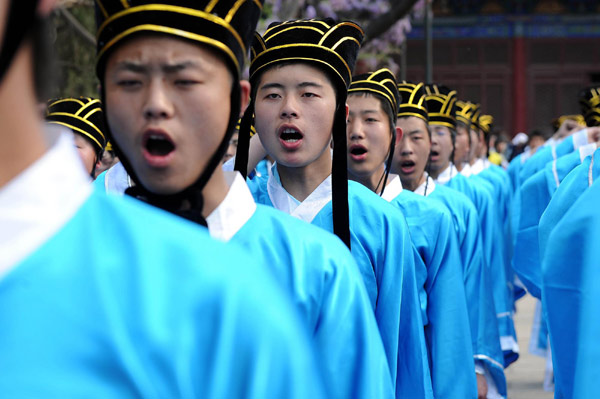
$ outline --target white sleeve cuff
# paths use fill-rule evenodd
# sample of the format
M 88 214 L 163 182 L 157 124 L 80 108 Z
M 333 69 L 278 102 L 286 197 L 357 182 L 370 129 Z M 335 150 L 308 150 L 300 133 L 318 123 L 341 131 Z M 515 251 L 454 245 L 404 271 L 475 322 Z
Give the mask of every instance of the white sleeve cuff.
M 588 144 L 588 131 L 585 127 L 584 129 L 580 130 L 573 134 L 573 142 L 574 150 L 576 150 L 581 147 L 587 144 Z

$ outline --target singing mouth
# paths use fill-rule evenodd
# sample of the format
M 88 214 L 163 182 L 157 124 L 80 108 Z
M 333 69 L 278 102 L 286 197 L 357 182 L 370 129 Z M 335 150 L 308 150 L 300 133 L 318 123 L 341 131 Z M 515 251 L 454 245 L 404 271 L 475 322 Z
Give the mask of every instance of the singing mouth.
M 164 133 L 160 132 L 149 132 L 144 135 L 143 144 L 144 149 L 152 156 L 163 157 L 168 155 L 175 150 L 175 145 L 168 135 Z
M 350 151 L 351 154 L 357 156 L 363 155 L 367 153 L 367 149 L 364 146 L 360 145 L 353 145 L 355 146 L 351 146 Z
M 304 137 L 303 136 L 299 131 L 294 128 L 285 128 L 281 131 L 280 136 L 281 140 L 282 140 L 287 143 L 295 143 L 302 139 Z

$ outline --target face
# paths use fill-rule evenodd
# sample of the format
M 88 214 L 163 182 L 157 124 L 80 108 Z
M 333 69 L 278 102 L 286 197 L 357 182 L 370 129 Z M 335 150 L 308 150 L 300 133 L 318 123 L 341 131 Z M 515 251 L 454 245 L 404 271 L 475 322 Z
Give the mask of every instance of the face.
M 454 163 L 459 165 L 465 162 L 467 162 L 470 148 L 469 141 L 469 136 L 470 132 L 465 128 L 461 126 L 457 126 L 456 136 L 455 141 Z
M 442 172 L 448 167 L 453 148 L 451 131 L 448 127 L 437 125 L 429 125 L 432 132 L 430 163 L 432 174 L 437 174 Z
M 101 158 L 96 167 L 95 172 L 96 177 L 111 167 L 118 162 L 118 158 L 112 152 L 108 151 L 104 151 Z
M 538 148 L 544 144 L 544 139 L 540 136 L 533 136 L 530 140 L 528 144 L 530 146 L 532 153 L 536 151 L 537 149 Z
M 472 129 L 470 131 L 470 136 L 472 145 L 470 146 L 469 155 L 469 161 L 471 162 L 475 160 L 479 155 L 480 149 L 480 145 L 478 132 Z
M 365 96 L 351 95 L 348 97 L 349 113 L 347 128 L 348 158 L 348 167 L 350 174 L 359 177 L 369 177 L 384 165 L 389 153 L 391 138 L 391 129 L 388 115 L 382 109 L 380 100 L 373 96 Z
M 237 151 L 238 143 L 238 139 L 239 133 L 237 132 L 232 135 L 228 145 L 227 150 L 223 158 L 223 163 L 224 163 L 235 156 Z
M 397 126 L 403 130 L 403 137 L 396 147 L 393 163 L 395 165 L 391 172 L 399 174 L 402 181 L 403 186 L 412 191 L 418 187 L 422 182 L 424 178 L 424 171 L 429 158 L 431 148 L 431 144 L 425 121 L 417 117 L 410 116 L 397 119 Z
M 158 194 L 172 194 L 187 188 L 197 180 L 225 135 L 231 109 L 230 98 L 232 79 L 229 69 L 220 57 L 206 48 L 177 39 L 159 36 L 144 36 L 121 44 L 108 59 L 105 76 L 106 109 L 108 122 L 114 138 L 131 164 L 142 184 L 149 190 Z
M 288 167 L 304 167 L 319 160 L 328 161 L 330 166 L 330 144 L 336 101 L 335 91 L 327 76 L 317 68 L 303 64 L 293 64 L 280 67 L 274 67 L 264 72 L 258 86 L 255 103 L 255 127 L 268 154 L 272 156 L 278 164 Z
M 85 170 L 90 174 L 91 174 L 97 161 L 95 149 L 88 139 L 84 138 L 82 135 L 74 133 L 74 141 L 80 157 L 84 164 Z

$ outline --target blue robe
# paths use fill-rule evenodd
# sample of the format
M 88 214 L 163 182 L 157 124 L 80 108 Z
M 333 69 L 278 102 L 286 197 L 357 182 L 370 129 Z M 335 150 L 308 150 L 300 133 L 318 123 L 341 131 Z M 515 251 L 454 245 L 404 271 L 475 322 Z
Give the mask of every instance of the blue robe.
M 522 199 L 522 205 L 519 230 L 517 234 L 516 246 L 513 261 L 513 267 L 531 294 L 541 300 L 541 263 L 538 230 L 540 219 L 547 207 L 553 195 L 565 177 L 577 166 L 582 163 L 580 151 L 575 151 L 547 164 L 544 168 L 533 175 L 520 187 L 520 195 Z
M 480 185 L 478 179 L 469 179 L 459 174 L 449 180 L 446 186 L 461 192 L 469 197 L 478 211 L 484 247 L 484 253 L 493 292 L 501 344 L 504 355 L 504 363 L 505 367 L 517 360 L 518 356 L 515 339 L 516 334 L 512 318 L 512 302 L 509 298 L 510 287 L 507 282 L 506 271 L 501 254 L 502 247 L 497 242 L 497 213 L 489 189 Z
M 110 197 L 95 191 L 64 226 L 40 247 L 0 280 L 0 354 L 0 391 L 5 398 L 119 398 L 134 397 L 157 398 L 251 398 L 302 398 L 325 397 L 309 340 L 292 305 L 270 276 L 240 248 L 215 242 L 200 228 L 132 200 Z
M 600 273 L 598 257 L 598 242 L 600 242 L 600 214 L 597 207 L 600 202 L 600 185 L 597 180 L 591 187 L 583 192 L 558 223 L 548 239 L 548 246 L 542 263 L 543 273 L 542 298 L 547 317 L 549 333 L 551 343 L 555 377 L 555 398 L 592 398 L 597 397 L 600 372 L 599 358 L 600 354 L 600 319 Z
M 539 228 L 539 241 L 541 258 L 544 259 L 549 235 L 567 211 L 577 199 L 589 186 L 590 178 L 595 181 L 600 174 L 600 150 L 596 150 L 593 155 L 584 159 L 582 163 L 574 168 L 563 180 L 557 189 L 540 219 Z
M 475 359 L 484 363 L 492 376 L 500 394 L 506 396 L 506 379 L 504 373 L 504 362 L 499 335 L 498 324 L 490 280 L 483 253 L 483 248 L 477 211 L 469 198 L 460 192 L 436 183 L 435 188 L 428 197 L 447 207 L 451 213 L 458 238 L 463 268 L 464 284 L 468 308 L 473 350 Z
M 400 209 L 405 216 L 413 243 L 427 268 L 427 275 L 424 285 L 427 296 L 427 323 L 425 330 L 434 396 L 441 398 L 475 398 L 477 393 L 469 322 L 465 294 L 462 265 L 455 231 L 450 214 L 443 205 L 407 190 L 403 190 L 390 203 Z
M 257 208 L 251 217 L 233 237 L 230 242 L 239 244 L 250 252 L 273 272 L 277 280 L 291 296 L 314 341 L 318 359 L 323 367 L 325 384 L 330 398 L 393 398 L 393 388 L 385 353 L 376 322 L 360 274 L 349 250 L 336 236 L 265 205 L 257 204 Z
M 362 276 L 374 310 L 386 353 L 397 398 L 433 398 L 424 335 L 422 318 L 415 273 L 415 254 L 405 219 L 398 210 L 359 183 L 350 181 L 348 187 L 348 198 L 350 218 L 351 249 Z M 257 203 L 273 206 L 267 190 L 268 177 L 256 177 L 248 183 Z M 313 219 L 311 223 L 333 233 L 332 205 L 330 200 Z
M 551 162 L 578 149 L 580 145 L 578 145 L 577 140 L 574 140 L 574 135 L 572 135 L 567 137 L 557 145 L 549 145 L 539 148 L 527 161 L 523 166 L 519 178 L 522 184 L 523 183 L 537 172 L 543 169 L 547 163 Z M 587 141 L 583 144 L 587 144 Z

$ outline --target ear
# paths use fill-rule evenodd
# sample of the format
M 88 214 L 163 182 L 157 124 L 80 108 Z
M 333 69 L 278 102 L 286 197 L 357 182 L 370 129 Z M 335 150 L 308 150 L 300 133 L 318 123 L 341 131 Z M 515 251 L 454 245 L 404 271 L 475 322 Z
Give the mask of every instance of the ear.
M 346 120 L 348 120 L 349 112 L 349 106 L 346 102 L 345 107 L 345 116 Z
M 396 126 L 396 145 L 397 147 L 402 139 L 403 135 L 403 130 L 398 126 Z
M 56 0 L 38 0 L 37 12 L 40 17 L 44 18 L 49 16 L 56 5 Z
M 240 80 L 241 94 L 241 102 L 240 100 L 241 107 L 240 112 L 240 116 L 242 116 L 244 112 L 248 105 L 250 97 L 250 92 L 251 86 L 249 81 L 245 80 Z

